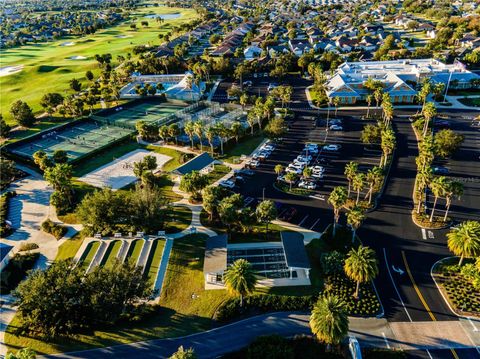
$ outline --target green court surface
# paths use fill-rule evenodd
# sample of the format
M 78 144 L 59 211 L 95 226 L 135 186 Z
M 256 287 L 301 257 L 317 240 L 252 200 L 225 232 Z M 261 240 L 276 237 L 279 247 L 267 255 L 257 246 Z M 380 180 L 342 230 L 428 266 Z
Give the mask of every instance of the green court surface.
M 141 251 L 145 242 L 145 241 L 141 239 L 138 239 L 131 242 L 129 249 L 127 253 L 125 261 L 129 261 L 133 263 L 135 265 L 137 261 Z
M 162 257 L 163 251 L 165 244 L 165 239 L 158 239 L 153 242 L 146 264 L 144 272 L 146 276 L 150 279 L 150 282 L 154 285 L 159 268 Z
M 80 264 L 82 268 L 86 270 L 89 266 L 95 255 L 101 243 L 97 241 L 93 241 L 88 244 L 79 261 L 79 265 Z
M 132 129 L 129 129 L 106 125 L 87 120 L 55 129 L 52 129 L 27 140 L 12 144 L 10 148 L 12 152 L 25 157 L 31 157 L 36 151 L 41 150 L 45 151 L 49 157 L 57 150 L 65 150 L 70 160 L 74 160 L 91 152 L 123 138 L 134 132 Z
M 109 245 L 106 252 L 101 261 L 100 266 L 111 267 L 114 263 L 122 244 L 122 241 L 118 240 L 113 240 Z

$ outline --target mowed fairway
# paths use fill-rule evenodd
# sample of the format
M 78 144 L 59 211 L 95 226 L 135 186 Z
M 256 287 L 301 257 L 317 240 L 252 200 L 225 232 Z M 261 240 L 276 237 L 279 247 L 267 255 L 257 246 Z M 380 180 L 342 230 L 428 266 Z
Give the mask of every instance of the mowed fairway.
M 80 79 L 86 88 L 87 82 L 84 72 L 91 70 L 98 75 L 99 70 L 93 55 L 111 53 L 115 62 L 117 54 L 125 56 L 137 45 L 160 45 L 158 35 L 169 32 L 171 27 L 186 23 L 197 17 L 196 12 L 192 9 L 161 7 L 150 7 L 135 10 L 137 11 L 131 16 L 135 17 L 136 31 L 130 29 L 130 22 L 125 22 L 117 26 L 99 31 L 95 34 L 83 37 L 75 37 L 65 38 L 58 41 L 30 45 L 17 48 L 1 50 L 1 67 L 14 66 L 23 66 L 22 71 L 9 75 L 0 77 L 0 111 L 7 121 L 11 121 L 9 110 L 12 103 L 19 99 L 27 102 L 36 111 L 42 110 L 39 101 L 44 94 L 50 92 L 57 92 L 63 95 L 71 93 L 68 82 L 73 78 Z M 181 14 L 178 18 L 168 19 L 161 23 L 147 16 L 155 14 L 161 15 L 168 14 Z M 149 27 L 143 27 L 140 23 L 143 19 L 149 22 Z M 76 56 L 87 57 L 83 60 L 71 60 Z M 67 43 L 74 43 L 70 46 L 61 46 Z

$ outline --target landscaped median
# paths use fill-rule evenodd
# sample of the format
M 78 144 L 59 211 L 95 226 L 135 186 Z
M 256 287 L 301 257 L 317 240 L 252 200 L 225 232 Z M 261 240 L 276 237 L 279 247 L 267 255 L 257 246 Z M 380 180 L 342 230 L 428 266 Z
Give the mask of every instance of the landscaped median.
M 432 269 L 431 273 L 434 280 L 449 306 L 457 315 L 475 317 L 480 318 L 480 259 L 477 259 L 478 264 L 472 259 L 466 259 L 463 265 L 459 266 L 457 257 L 449 257 L 436 262 Z

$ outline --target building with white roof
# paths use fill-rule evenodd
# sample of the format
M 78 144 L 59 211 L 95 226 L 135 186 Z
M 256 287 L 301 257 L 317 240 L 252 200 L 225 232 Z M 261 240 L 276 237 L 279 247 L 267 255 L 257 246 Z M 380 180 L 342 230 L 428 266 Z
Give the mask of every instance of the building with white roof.
M 339 66 L 335 73 L 328 81 L 326 93 L 329 98 L 339 97 L 342 104 L 353 104 L 360 100 L 365 100 L 370 92 L 364 85 L 369 78 L 383 82 L 385 92 L 389 93 L 393 103 L 412 103 L 417 95 L 417 87 L 426 77 L 435 83 L 443 83 L 450 88 L 464 89 L 478 86 L 480 76 L 466 69 L 462 63 L 446 64 L 434 59 L 407 59 L 405 60 L 362 62 L 346 62 Z

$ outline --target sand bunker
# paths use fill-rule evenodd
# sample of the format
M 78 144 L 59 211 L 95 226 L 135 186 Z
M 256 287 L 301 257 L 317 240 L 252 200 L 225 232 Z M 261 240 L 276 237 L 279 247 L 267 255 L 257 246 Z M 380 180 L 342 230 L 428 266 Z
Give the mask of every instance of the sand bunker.
M 76 55 L 78 56 L 72 56 L 68 59 L 73 60 L 84 60 L 88 58 L 84 56 L 80 56 Z
M 120 39 L 126 38 L 130 38 L 134 36 L 131 35 L 118 35 L 114 37 L 118 38 L 122 38 Z
M 65 42 L 61 44 L 59 45 L 61 46 L 71 46 L 75 45 L 75 42 Z
M 0 77 L 7 76 L 16 73 L 20 72 L 23 68 L 25 66 L 21 65 L 17 65 L 19 66 L 10 66 L 0 67 Z

